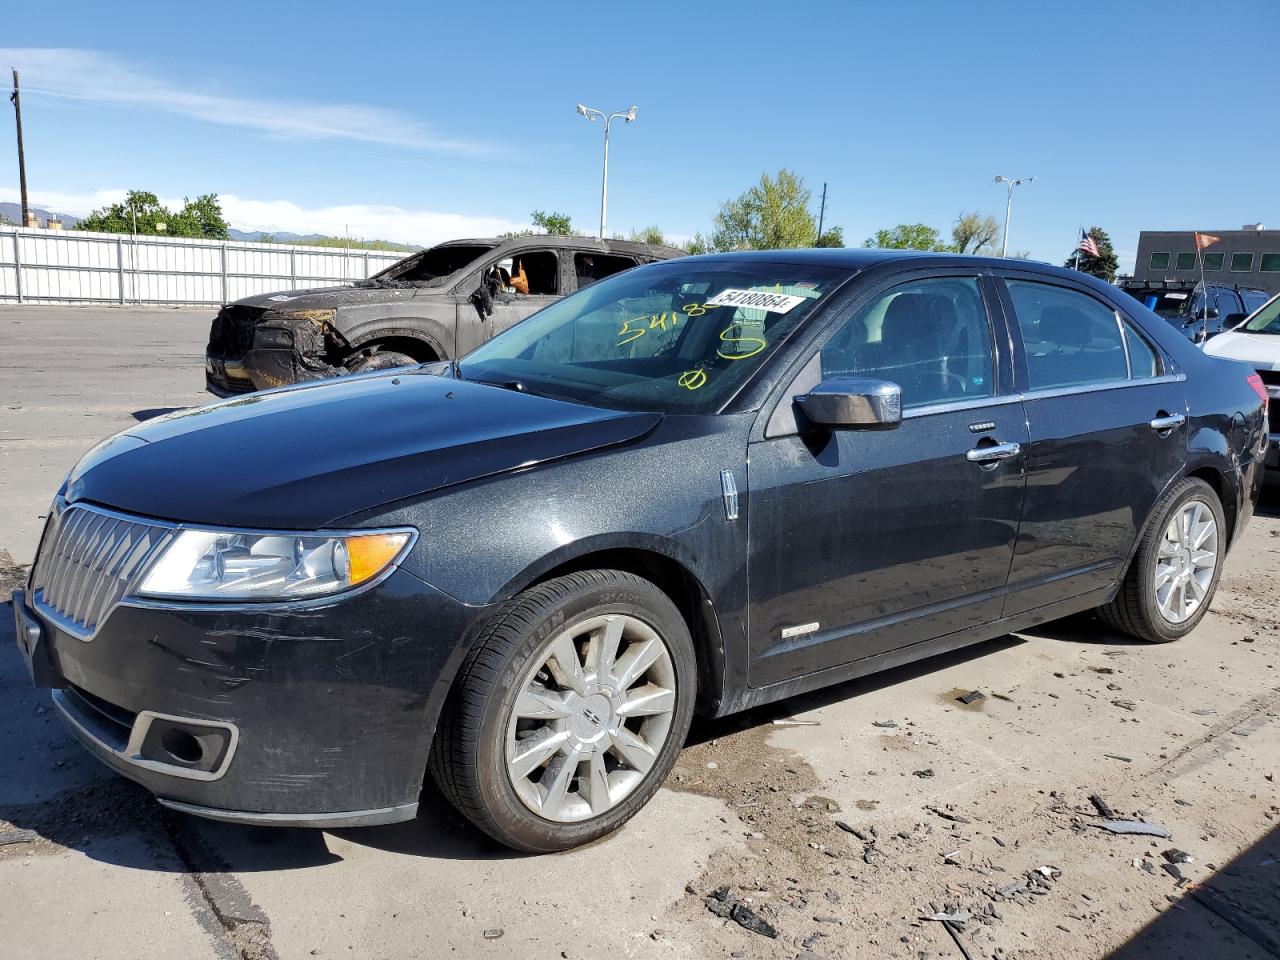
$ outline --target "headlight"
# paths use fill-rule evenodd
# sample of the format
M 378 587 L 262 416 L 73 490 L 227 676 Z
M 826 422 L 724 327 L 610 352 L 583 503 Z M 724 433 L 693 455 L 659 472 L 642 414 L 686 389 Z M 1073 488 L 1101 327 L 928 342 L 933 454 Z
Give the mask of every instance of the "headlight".
M 400 559 L 413 537 L 412 531 L 373 531 L 336 535 L 306 534 L 258 534 L 181 528 L 150 569 L 136 592 L 143 596 L 168 599 L 274 601 L 311 598 L 337 593 L 370 581 L 385 573 Z

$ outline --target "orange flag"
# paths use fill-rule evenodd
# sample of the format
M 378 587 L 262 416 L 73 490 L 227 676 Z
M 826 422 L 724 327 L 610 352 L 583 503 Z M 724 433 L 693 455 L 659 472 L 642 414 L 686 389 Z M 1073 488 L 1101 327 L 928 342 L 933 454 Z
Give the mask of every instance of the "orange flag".
M 1201 233 L 1197 231 L 1194 234 L 1197 250 L 1203 250 L 1209 246 L 1220 241 L 1220 237 Z

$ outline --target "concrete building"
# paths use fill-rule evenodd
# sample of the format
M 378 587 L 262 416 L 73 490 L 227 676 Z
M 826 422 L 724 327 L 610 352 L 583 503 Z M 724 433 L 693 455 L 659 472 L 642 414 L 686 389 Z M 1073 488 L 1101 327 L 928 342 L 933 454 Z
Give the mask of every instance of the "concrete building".
M 1204 278 L 1208 282 L 1265 290 L 1268 294 L 1280 293 L 1280 230 L 1265 230 L 1262 224 L 1249 224 L 1238 230 L 1202 229 L 1200 233 L 1221 237 L 1219 241 L 1204 250 Z M 1135 280 L 1199 280 L 1199 272 L 1193 231 L 1141 231 L 1139 239 L 1134 274 Z

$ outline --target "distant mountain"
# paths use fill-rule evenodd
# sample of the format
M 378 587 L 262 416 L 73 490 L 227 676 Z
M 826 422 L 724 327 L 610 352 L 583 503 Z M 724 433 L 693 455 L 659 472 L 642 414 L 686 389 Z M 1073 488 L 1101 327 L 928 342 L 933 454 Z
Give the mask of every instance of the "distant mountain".
M 65 228 L 73 228 L 80 222 L 81 218 L 66 214 L 57 214 L 41 208 L 32 207 L 30 211 L 38 217 L 41 225 L 45 224 L 50 217 L 60 218 L 63 222 Z M 20 224 L 22 215 L 21 204 L 12 202 L 0 202 L 0 214 L 12 224 Z
M 302 243 L 306 241 L 321 239 L 323 235 L 317 234 L 300 235 L 295 233 L 287 232 L 253 231 L 244 231 L 233 228 L 228 228 L 229 239 L 244 241 L 258 241 L 262 236 L 267 235 L 274 238 L 274 242 L 281 243 Z

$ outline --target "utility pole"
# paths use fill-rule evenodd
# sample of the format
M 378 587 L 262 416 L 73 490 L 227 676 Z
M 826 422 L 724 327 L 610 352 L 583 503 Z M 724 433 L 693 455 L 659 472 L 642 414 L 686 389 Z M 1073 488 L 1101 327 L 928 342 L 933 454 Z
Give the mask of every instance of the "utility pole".
M 628 124 L 636 120 L 637 108 L 634 104 L 626 112 L 618 112 L 607 115 L 601 111 L 589 108 L 580 103 L 576 108 L 578 113 L 593 123 L 598 119 L 604 120 L 603 167 L 601 193 L 601 205 L 599 235 L 601 240 L 605 239 L 607 206 L 609 140 L 610 126 L 613 119 L 624 119 Z
M 29 223 L 30 210 L 29 206 L 25 166 L 20 99 L 19 74 L 16 68 L 12 68 L 13 90 L 10 99 L 15 109 L 16 128 L 22 215 L 21 226 L 25 228 Z
M 820 241 L 823 233 L 824 218 L 825 212 L 825 206 L 827 191 L 827 183 L 823 182 L 822 196 L 820 206 L 820 212 L 817 231 L 818 240 Z

